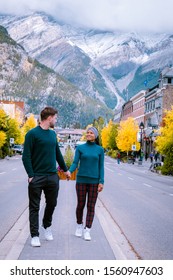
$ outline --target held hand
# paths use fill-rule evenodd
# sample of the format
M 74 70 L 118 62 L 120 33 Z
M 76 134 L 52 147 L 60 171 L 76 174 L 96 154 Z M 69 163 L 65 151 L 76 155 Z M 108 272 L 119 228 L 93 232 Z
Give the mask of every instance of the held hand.
M 70 171 L 67 171 L 63 173 L 66 175 L 67 180 L 70 180 L 71 176 L 71 175 Z
M 103 189 L 103 184 L 100 183 L 98 186 L 98 192 L 101 192 Z

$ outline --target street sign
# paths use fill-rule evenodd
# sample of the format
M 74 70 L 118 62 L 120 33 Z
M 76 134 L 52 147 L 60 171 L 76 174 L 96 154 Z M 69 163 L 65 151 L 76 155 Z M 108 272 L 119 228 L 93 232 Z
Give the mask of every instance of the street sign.
M 136 151 L 136 145 L 132 145 L 132 151 Z
M 14 138 L 10 138 L 10 144 L 14 144 Z

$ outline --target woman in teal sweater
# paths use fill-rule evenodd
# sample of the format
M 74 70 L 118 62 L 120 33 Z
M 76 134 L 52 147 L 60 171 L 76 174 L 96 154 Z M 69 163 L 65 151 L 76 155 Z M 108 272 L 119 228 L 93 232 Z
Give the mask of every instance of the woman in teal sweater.
M 78 170 L 76 182 L 77 204 L 76 212 L 77 224 L 75 235 L 79 237 L 83 236 L 83 212 L 87 198 L 87 210 L 86 221 L 84 231 L 84 240 L 91 240 L 90 231 L 94 217 L 95 207 L 96 202 L 98 194 L 98 192 L 102 191 L 104 182 L 104 151 L 102 147 L 98 145 L 98 132 L 95 127 L 91 127 L 87 129 L 86 136 L 87 141 L 85 144 L 79 145 L 76 149 L 74 160 L 69 170 L 72 173 L 77 167 Z

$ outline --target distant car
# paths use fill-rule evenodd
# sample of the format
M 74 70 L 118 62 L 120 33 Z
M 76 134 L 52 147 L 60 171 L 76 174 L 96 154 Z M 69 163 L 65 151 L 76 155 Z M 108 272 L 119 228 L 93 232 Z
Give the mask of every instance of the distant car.
M 14 145 L 12 148 L 12 149 L 15 153 L 22 154 L 23 152 L 23 146 L 21 145 Z

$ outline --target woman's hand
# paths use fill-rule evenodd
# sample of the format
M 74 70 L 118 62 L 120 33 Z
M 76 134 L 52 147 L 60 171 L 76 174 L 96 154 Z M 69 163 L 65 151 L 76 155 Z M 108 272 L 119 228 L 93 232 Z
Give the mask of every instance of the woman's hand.
M 64 172 L 66 176 L 67 180 L 70 180 L 71 176 L 71 174 L 69 170 L 65 172 Z
M 100 183 L 98 186 L 98 192 L 101 192 L 103 189 L 103 184 Z

